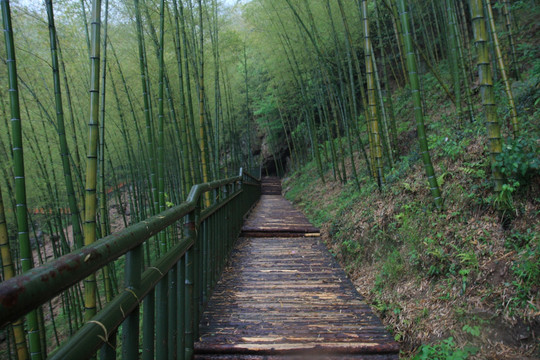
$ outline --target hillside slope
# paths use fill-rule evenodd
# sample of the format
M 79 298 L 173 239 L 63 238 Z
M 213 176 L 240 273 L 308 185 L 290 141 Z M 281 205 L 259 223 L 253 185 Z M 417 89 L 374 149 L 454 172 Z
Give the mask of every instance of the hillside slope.
M 486 175 L 490 172 L 485 132 L 480 105 L 476 105 L 477 120 L 472 123 L 458 123 L 452 119 L 454 110 L 435 90 L 427 94 L 430 142 L 434 162 L 445 201 L 443 211 L 435 210 L 421 163 L 407 91 L 396 91 L 395 98 L 400 118 L 406 121 L 400 131 L 402 157 L 386 178 L 387 184 L 380 192 L 374 181 L 364 174 L 360 191 L 352 180 L 345 184 L 330 180 L 323 184 L 317 174 L 316 165 L 312 162 L 291 174 L 284 181 L 285 196 L 303 209 L 313 223 L 322 228 L 327 246 L 343 266 L 361 294 L 368 299 L 401 344 L 404 358 L 415 356 L 420 359 L 472 358 L 485 359 L 534 359 L 540 356 L 538 337 L 540 330 L 540 191 L 538 118 L 540 114 L 539 107 L 540 62 L 535 60 L 526 81 L 514 85 L 523 120 L 524 136 L 520 141 L 507 140 L 504 152 L 500 160 L 505 169 L 509 184 L 500 196 L 494 195 Z M 428 74 L 424 79 L 425 89 L 435 88 L 432 77 Z M 326 174 L 327 180 L 333 177 L 329 168 Z

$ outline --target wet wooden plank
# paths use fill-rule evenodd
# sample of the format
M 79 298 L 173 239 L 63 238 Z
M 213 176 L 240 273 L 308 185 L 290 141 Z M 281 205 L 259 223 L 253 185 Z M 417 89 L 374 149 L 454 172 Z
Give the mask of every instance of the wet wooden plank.
M 281 195 L 282 189 L 281 184 L 281 180 L 277 177 L 264 177 L 261 179 L 262 189 L 262 194 L 265 195 Z
M 195 359 L 202 359 L 326 359 L 366 359 L 385 360 L 398 358 L 399 347 L 359 294 L 318 237 L 319 231 L 305 217 L 280 195 L 271 195 L 282 191 L 278 178 L 263 178 L 263 195 L 243 227 L 243 236 L 238 241 L 231 255 L 231 260 L 214 291 L 200 322 L 200 339 L 195 345 Z
M 242 228 L 243 236 L 258 237 L 260 233 L 267 233 L 267 236 L 272 236 L 276 237 L 300 234 L 319 234 L 320 230 L 312 225 L 301 212 L 294 208 L 291 203 L 279 195 L 262 195 L 260 200 L 254 209 Z M 260 234 L 262 236 L 266 235 Z
M 194 359 L 232 360 L 305 360 L 307 357 L 310 360 L 335 360 L 336 356 L 327 354 L 315 353 L 305 353 L 303 354 L 295 355 L 291 354 L 285 355 L 254 355 L 236 354 L 232 355 L 224 354 L 203 354 L 205 355 L 195 354 Z M 365 354 L 361 355 L 355 354 L 341 354 L 337 359 L 344 360 L 395 360 L 397 356 L 389 354 L 379 355 L 381 354 Z
M 240 238 L 232 254 L 231 260 L 215 290 L 200 324 L 200 340 L 196 345 L 197 358 L 237 358 L 259 356 L 273 356 L 277 359 L 302 354 L 311 358 L 317 354 L 323 359 L 371 358 L 376 359 L 397 359 L 398 346 L 378 319 L 356 291 L 354 287 L 317 237 L 301 237 L 297 238 Z

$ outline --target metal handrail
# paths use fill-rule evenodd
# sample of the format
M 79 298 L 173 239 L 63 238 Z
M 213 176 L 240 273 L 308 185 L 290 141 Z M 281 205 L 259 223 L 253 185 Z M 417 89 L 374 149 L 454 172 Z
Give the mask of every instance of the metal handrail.
M 185 219 L 186 236 L 141 275 L 139 286 L 130 288 L 121 292 L 54 353 L 52 358 L 81 358 L 81 350 L 84 356 L 91 356 L 107 338 L 138 306 L 146 295 L 153 291 L 159 281 L 167 281 L 167 274 L 189 251 L 193 252 L 191 262 L 185 270 L 194 272 L 189 284 L 186 276 L 186 287 L 194 283 L 193 310 L 195 319 L 192 332 L 197 334 L 198 314 L 212 285 L 210 279 L 216 271 L 214 268 L 208 269 L 200 266 L 215 267 L 205 257 L 220 257 L 219 263 L 223 264 L 234 239 L 226 239 L 227 244 L 215 243 L 217 254 L 199 254 L 198 243 L 204 244 L 206 250 L 222 229 L 210 234 L 208 230 L 210 226 L 232 229 L 238 234 L 244 213 L 248 211 L 260 196 L 260 180 L 241 168 L 238 176 L 193 186 L 185 202 L 154 216 L 101 239 L 96 242 L 22 274 L 0 284 L 0 327 L 21 317 L 135 248 L 176 222 Z M 218 211 L 228 211 L 229 216 L 236 211 L 234 222 L 224 221 L 225 215 L 210 224 L 205 223 L 210 217 L 219 215 Z M 214 202 L 201 212 L 203 194 L 214 191 Z M 224 194 L 223 200 L 217 195 L 217 191 Z M 233 206 L 234 210 L 224 208 Z M 202 226 L 204 231 L 198 231 Z

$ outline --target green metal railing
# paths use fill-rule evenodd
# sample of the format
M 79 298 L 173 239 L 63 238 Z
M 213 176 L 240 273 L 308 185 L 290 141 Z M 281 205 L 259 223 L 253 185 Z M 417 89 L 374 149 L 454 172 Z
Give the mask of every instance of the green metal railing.
M 120 293 L 49 356 L 53 359 L 77 359 L 90 358 L 102 347 L 102 356 L 113 358 L 118 355 L 125 359 L 165 359 L 169 358 L 190 359 L 193 354 L 193 345 L 198 336 L 198 324 L 201 313 L 224 266 L 242 225 L 244 216 L 260 197 L 260 179 L 240 169 L 240 175 L 231 178 L 193 186 L 185 202 L 148 219 L 101 239 L 94 243 L 22 274 L 0 284 L 0 327 L 16 320 L 50 300 L 122 256 L 126 255 L 124 289 Z M 143 243 L 159 233 L 183 221 L 183 235 L 175 245 L 154 263 L 143 271 Z M 121 343 L 117 352 L 115 342 L 117 330 L 122 324 Z

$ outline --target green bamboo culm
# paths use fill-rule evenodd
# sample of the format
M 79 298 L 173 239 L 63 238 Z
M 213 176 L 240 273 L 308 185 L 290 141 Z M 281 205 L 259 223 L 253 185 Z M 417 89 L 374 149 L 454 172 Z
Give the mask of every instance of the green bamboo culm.
M 165 210 L 165 204 L 164 179 L 165 175 L 164 170 L 164 162 L 165 158 L 164 151 L 164 65 L 164 21 L 165 1 L 160 0 L 160 25 L 159 48 L 159 55 L 158 104 L 158 144 L 157 148 L 158 166 L 158 178 L 159 210 L 161 212 Z M 167 331 L 168 327 L 167 308 L 167 283 L 166 278 L 158 283 L 156 287 L 156 303 L 157 307 L 156 316 L 156 359 L 168 359 L 168 354 Z M 167 245 L 166 232 L 163 231 L 158 234 L 160 251 L 164 255 L 167 251 Z
M 455 100 L 455 104 L 457 112 L 457 119 L 462 122 L 462 118 L 463 108 L 462 110 L 460 79 L 458 50 L 457 47 L 457 37 L 458 35 L 455 30 L 455 18 L 453 14 L 452 0 L 446 0 L 446 4 L 448 17 L 447 29 L 449 34 L 448 39 L 449 47 L 448 51 L 453 82 Z
M 0 189 L 0 255 L 2 266 L 2 273 L 4 281 L 8 280 L 15 276 L 15 271 L 11 253 L 4 207 L 1 188 Z M 15 347 L 18 359 L 28 359 L 29 357 L 24 330 L 24 321 L 20 319 L 12 323 L 12 326 L 15 343 Z
M 9 0 L 0 0 L 0 5 L 1 9 L 6 51 L 6 61 L 8 69 L 10 108 L 12 131 L 13 160 L 15 183 L 16 213 L 21 266 L 23 273 L 33 268 L 33 256 L 29 237 L 27 208 L 26 197 L 26 187 L 22 135 L 22 127 L 20 115 L 19 94 L 18 87 L 15 48 Z M 31 359 L 42 359 L 43 357 L 40 340 L 38 318 L 38 314 L 37 310 L 33 310 L 27 314 L 27 327 Z
M 199 57 L 199 88 L 199 131 L 200 139 L 199 139 L 201 159 L 202 175 L 202 179 L 204 183 L 209 182 L 208 167 L 208 155 L 206 149 L 206 141 L 205 126 L 206 124 L 204 102 L 205 104 L 205 88 L 204 84 L 205 80 L 204 75 L 205 67 L 204 56 L 203 19 L 202 12 L 203 12 L 201 0 L 198 0 L 199 12 L 199 47 L 200 54 Z M 204 202 L 206 207 L 210 206 L 210 200 L 209 193 L 205 193 Z
M 46 0 L 45 2 L 49 26 L 49 33 L 51 53 L 51 63 L 53 76 L 57 121 L 56 126 L 59 138 L 61 158 L 69 205 L 71 212 L 71 219 L 75 245 L 78 249 L 83 246 L 83 239 L 80 221 L 79 220 L 79 211 L 73 183 L 70 160 L 70 154 L 67 141 L 65 127 L 60 78 L 59 67 L 59 60 L 57 46 L 57 39 L 52 0 Z
M 418 137 L 424 165 L 430 188 L 435 204 L 438 209 L 442 209 L 443 203 L 434 169 L 431 160 L 425 130 L 421 96 L 420 89 L 420 83 L 417 71 L 416 57 L 414 51 L 410 29 L 409 19 L 409 15 L 405 4 L 405 0 L 398 0 L 403 36 L 405 52 L 406 52 L 408 73 L 414 106 L 414 113 L 416 122 Z
M 514 76 L 517 80 L 521 80 L 521 74 L 518 68 L 518 63 L 516 53 L 516 49 L 514 37 L 514 32 L 512 24 L 511 4 L 509 0 L 502 0 L 503 6 L 503 10 L 505 19 L 505 23 L 510 50 L 511 56 L 511 67 L 513 71 Z
M 464 83 L 465 93 L 465 97 L 467 108 L 468 117 L 470 122 L 474 121 L 474 114 L 472 98 L 472 94 L 471 87 L 469 83 L 468 68 L 467 69 L 468 63 L 466 59 L 465 53 L 470 53 L 469 49 L 464 46 L 462 42 L 458 25 L 457 16 L 457 10 L 454 3 L 452 3 L 451 10 L 452 10 L 449 15 L 452 19 L 453 28 L 453 32 L 455 35 L 456 44 L 458 53 L 459 69 L 461 73 L 461 78 Z
M 182 39 L 180 35 L 180 25 L 178 5 L 176 0 L 173 0 L 173 6 L 175 25 L 176 52 L 178 68 L 179 94 L 180 101 L 179 105 L 180 111 L 180 118 L 182 131 L 181 132 L 182 160 L 185 170 L 185 175 L 186 183 L 183 192 L 183 197 L 186 198 L 189 190 L 193 184 L 193 173 L 192 156 L 190 156 L 190 149 L 188 143 L 188 135 L 187 133 L 189 128 L 186 107 L 183 76 L 183 69 L 181 45 Z
M 151 214 L 155 214 L 159 211 L 159 207 L 157 189 L 157 181 L 155 168 L 154 147 L 152 129 L 152 116 L 148 93 L 149 92 L 147 80 L 145 65 L 146 60 L 142 27 L 142 19 L 139 0 L 134 0 L 137 37 L 138 42 L 139 64 L 142 88 L 147 140 L 148 166 L 151 173 L 150 181 L 152 190 L 150 193 L 150 203 L 154 205 L 150 206 Z
M 486 0 L 486 5 L 488 17 L 490 28 L 492 35 L 497 61 L 508 99 L 510 110 L 510 114 L 513 136 L 516 139 L 519 135 L 519 124 L 517 111 L 510 82 L 507 74 L 507 70 L 504 62 L 498 36 L 496 31 L 496 27 L 493 14 L 491 3 L 492 0 Z
M 91 48 L 90 61 L 91 68 L 90 89 L 90 100 L 88 142 L 86 174 L 85 205 L 84 228 L 84 245 L 92 244 L 97 238 L 96 234 L 97 228 L 96 218 L 97 204 L 96 190 L 97 180 L 97 161 L 99 126 L 99 112 L 100 54 L 101 0 L 92 0 Z M 96 277 L 95 273 L 84 280 L 85 288 L 85 320 L 88 321 L 96 314 Z
M 158 142 L 157 146 L 158 174 L 158 190 L 159 212 L 166 210 L 165 201 L 165 171 L 164 164 L 165 160 L 164 147 L 164 72 L 164 12 L 165 5 L 163 0 L 161 0 L 160 11 L 160 27 L 159 50 L 159 63 L 158 96 Z M 166 253 L 167 250 L 167 246 L 164 232 L 160 234 L 160 246 L 162 253 Z
M 492 73 L 489 56 L 488 37 L 484 15 L 482 0 L 470 0 L 470 6 L 474 37 L 478 56 L 477 63 L 479 75 L 480 90 L 485 114 L 490 156 L 492 171 L 492 177 L 495 191 L 500 192 L 504 183 L 504 178 L 499 167 L 496 164 L 496 156 L 502 152 L 502 143 L 500 127 L 497 117 L 497 111 L 494 94 Z
M 180 27 L 182 38 L 183 62 L 184 67 L 185 93 L 187 106 L 186 129 L 188 136 L 187 142 L 190 150 L 190 161 L 192 172 L 193 183 L 196 184 L 201 182 L 201 165 L 198 160 L 199 147 L 196 134 L 195 125 L 193 105 L 193 100 L 191 88 L 190 71 L 190 67 L 189 65 L 190 61 L 188 47 L 188 41 L 186 21 L 185 20 L 183 2 L 179 0 L 178 5 L 179 11 Z
M 109 216 L 107 202 L 105 175 L 105 152 L 106 148 L 105 137 L 106 96 L 106 76 L 108 33 L 109 0 L 105 0 L 105 10 L 104 19 L 102 69 L 102 75 L 100 105 L 99 138 L 99 159 L 98 163 L 99 167 L 99 183 L 100 227 L 100 233 L 102 237 L 108 236 L 110 232 L 109 221 Z M 102 271 L 106 303 L 111 302 L 114 296 L 115 280 L 114 262 L 101 269 Z M 109 335 L 106 345 L 105 343 L 100 351 L 100 360 L 116 359 L 116 353 L 117 331 Z M 112 165 L 111 170 L 114 186 L 118 184 Z M 118 202 L 121 206 L 120 198 Z
M 364 32 L 364 48 L 366 68 L 368 102 L 369 114 L 369 130 L 372 135 L 372 146 L 371 150 L 374 154 L 374 159 L 377 181 L 380 188 L 384 183 L 384 176 L 382 152 L 381 135 L 379 129 L 378 114 L 377 110 L 375 86 L 375 81 L 372 51 L 371 50 L 371 42 L 369 32 L 369 23 L 367 11 L 367 0 L 362 0 L 362 9 Z

